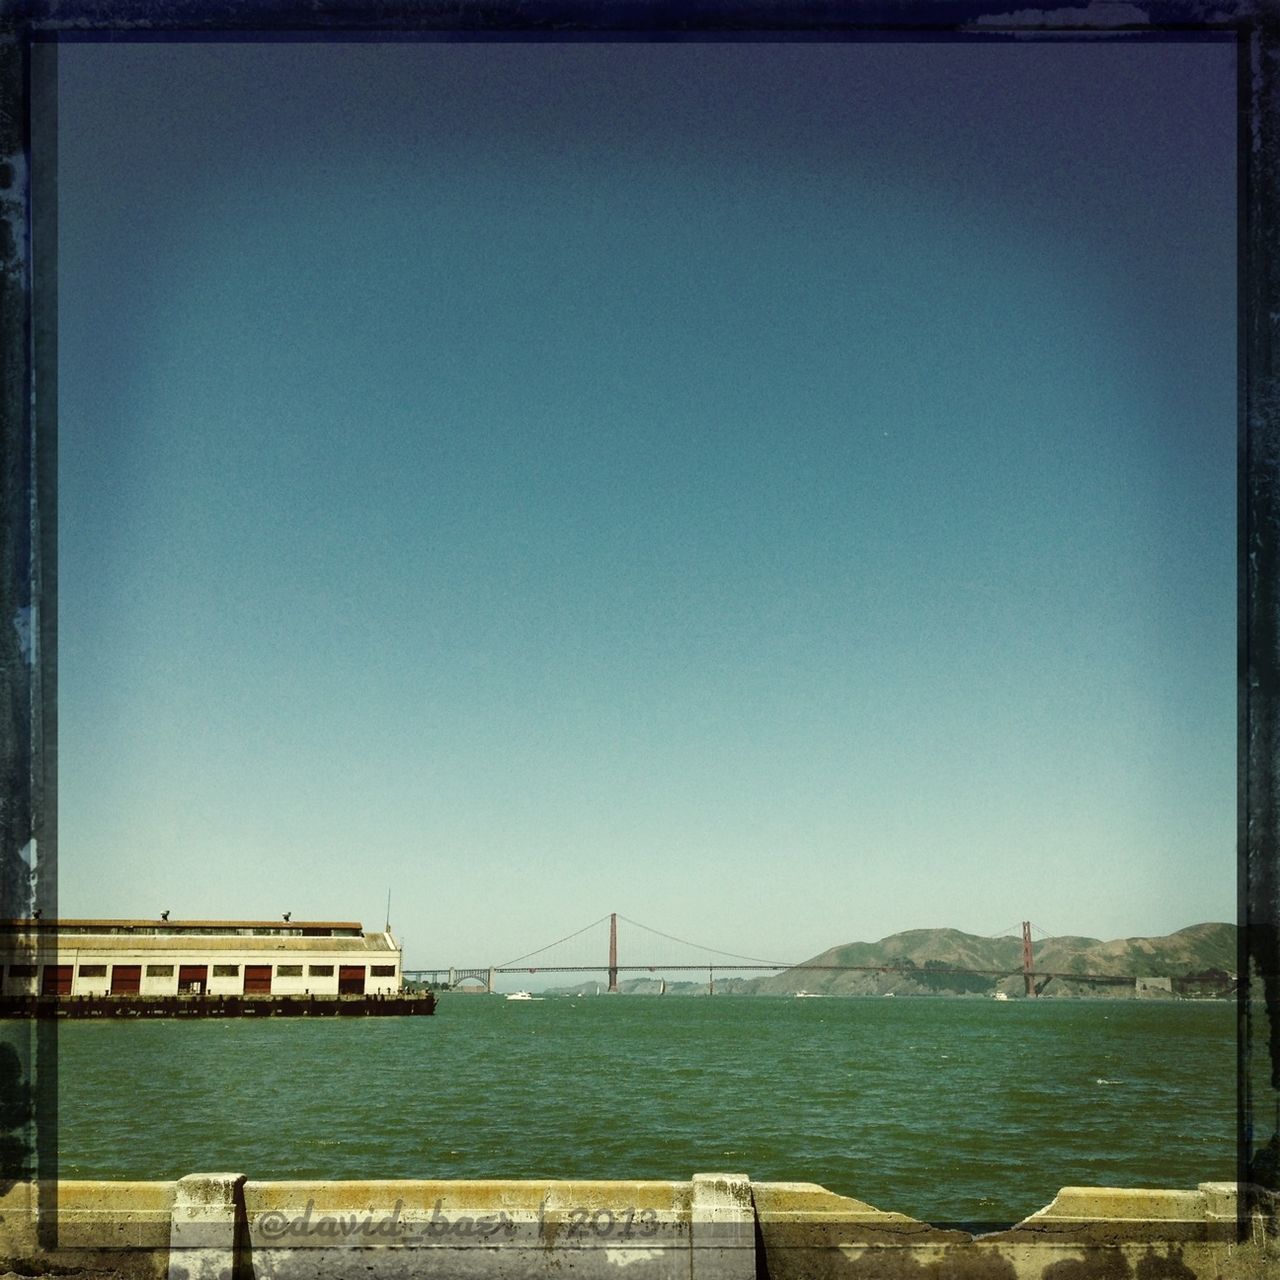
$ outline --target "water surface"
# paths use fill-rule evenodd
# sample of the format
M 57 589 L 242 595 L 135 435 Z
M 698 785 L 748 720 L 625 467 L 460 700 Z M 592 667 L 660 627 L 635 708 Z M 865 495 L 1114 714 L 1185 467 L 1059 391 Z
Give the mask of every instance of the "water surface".
M 1232 1004 L 1093 1000 L 852 999 L 593 997 L 511 1002 L 496 997 L 444 994 L 434 1018 L 104 1022 L 62 1023 L 59 1044 L 59 1141 L 62 1177 L 166 1179 L 201 1170 L 241 1170 L 256 1178 L 672 1178 L 721 1169 L 761 1179 L 813 1181 L 881 1207 L 939 1222 L 1010 1223 L 1043 1206 L 1064 1185 L 1183 1187 L 1235 1177 L 1235 1016 Z

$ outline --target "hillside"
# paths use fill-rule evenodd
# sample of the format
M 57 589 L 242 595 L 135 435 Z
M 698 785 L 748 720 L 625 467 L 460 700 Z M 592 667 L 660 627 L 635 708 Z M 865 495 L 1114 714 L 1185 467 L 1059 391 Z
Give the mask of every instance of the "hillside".
M 998 989 L 1013 995 L 1023 993 L 1021 940 L 1013 937 L 985 938 L 949 928 L 909 930 L 872 943 L 856 942 L 834 947 L 784 973 L 725 985 L 725 989 L 762 994 L 789 994 L 801 990 L 828 995 L 986 994 Z M 1135 937 L 1108 941 L 1076 936 L 1053 937 L 1032 942 L 1033 967 L 1042 972 L 1172 978 L 1212 971 L 1233 975 L 1236 969 L 1237 925 L 1204 922 L 1163 937 Z M 1058 978 L 1045 985 L 1043 995 L 1116 995 L 1132 993 L 1128 988 L 1084 982 L 1071 982 Z M 882 966 L 918 971 L 888 973 L 831 971 L 806 965 Z M 1010 976 L 1001 978 L 928 971 L 951 968 L 1006 970 Z M 1211 993 L 1208 987 L 1191 989 Z

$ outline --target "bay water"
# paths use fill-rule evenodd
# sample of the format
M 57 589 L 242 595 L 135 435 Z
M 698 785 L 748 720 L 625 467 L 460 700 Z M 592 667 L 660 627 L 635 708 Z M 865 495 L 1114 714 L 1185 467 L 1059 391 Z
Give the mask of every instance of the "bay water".
M 738 1171 L 756 1180 L 804 1181 L 936 1223 L 1008 1225 L 1048 1203 L 1063 1185 L 1181 1188 L 1235 1177 L 1235 1008 L 1227 1002 L 949 998 L 557 997 L 526 1001 L 445 992 L 432 1018 L 79 1021 L 60 1024 L 58 1048 L 60 1177 L 101 1179 L 169 1179 L 197 1171 L 238 1170 L 256 1179 L 520 1178 L 687 1178 L 695 1172 Z

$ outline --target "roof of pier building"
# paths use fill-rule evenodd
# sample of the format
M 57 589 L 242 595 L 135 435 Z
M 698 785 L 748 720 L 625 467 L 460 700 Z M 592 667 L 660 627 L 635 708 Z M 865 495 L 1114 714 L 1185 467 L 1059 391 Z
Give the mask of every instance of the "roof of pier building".
M 198 946 L 200 950 L 255 950 L 270 947 L 292 951 L 386 951 L 398 949 L 388 932 L 365 932 L 360 922 L 182 920 L 12 919 L 0 921 L 0 947 L 14 943 L 30 945 L 53 941 L 62 946 L 99 949 L 162 950 Z

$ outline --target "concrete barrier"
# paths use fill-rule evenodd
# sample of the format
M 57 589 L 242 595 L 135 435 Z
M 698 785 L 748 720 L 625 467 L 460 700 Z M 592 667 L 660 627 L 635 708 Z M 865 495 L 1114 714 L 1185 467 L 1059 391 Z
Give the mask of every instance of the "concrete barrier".
M 1280 1254 L 1275 1197 L 1259 1193 L 1267 1208 L 1240 1222 L 1236 1184 L 1206 1183 L 1194 1191 L 1064 1188 L 1048 1206 L 1008 1229 L 979 1234 L 937 1228 L 899 1214 L 887 1213 L 811 1184 L 753 1184 L 753 1191 L 766 1275 L 773 1280 L 1018 1280 L 1257 1280 L 1280 1273 Z
M 942 1228 L 804 1183 L 754 1183 L 741 1174 L 697 1174 L 689 1181 L 254 1181 L 239 1173 L 194 1174 L 174 1182 L 15 1184 L 0 1196 L 0 1273 L 121 1280 L 321 1280 L 327 1277 L 437 1277 L 460 1280 L 571 1275 L 582 1280 L 625 1273 L 627 1280 L 1006 1280 L 1256 1280 L 1280 1272 L 1280 1240 L 1273 1196 L 1259 1195 L 1266 1208 L 1240 1223 L 1235 1183 L 1207 1183 L 1192 1191 L 1064 1188 L 1050 1205 L 1008 1229 L 982 1234 Z
M 443 1280 L 497 1277 L 511 1280 L 570 1272 L 576 1276 L 613 1275 L 621 1267 L 632 1280 L 755 1280 L 755 1245 L 748 1179 L 719 1174 L 689 1182 L 635 1181 L 599 1182 L 456 1181 L 350 1182 L 245 1182 L 245 1214 L 255 1278 L 344 1278 L 351 1275 L 438 1277 Z M 746 1188 L 746 1219 L 726 1212 L 721 1187 Z
M 0 1198 L 0 1274 L 7 1270 L 26 1276 L 43 1274 L 32 1266 L 46 1265 L 50 1274 L 117 1273 L 128 1280 L 161 1280 L 168 1275 L 171 1229 L 177 1184 L 173 1182 L 111 1182 L 61 1181 L 56 1184 L 15 1183 Z M 56 1247 L 40 1247 L 52 1237 L 56 1238 Z

